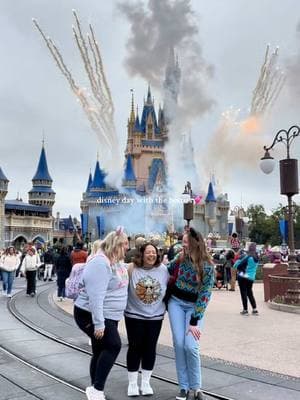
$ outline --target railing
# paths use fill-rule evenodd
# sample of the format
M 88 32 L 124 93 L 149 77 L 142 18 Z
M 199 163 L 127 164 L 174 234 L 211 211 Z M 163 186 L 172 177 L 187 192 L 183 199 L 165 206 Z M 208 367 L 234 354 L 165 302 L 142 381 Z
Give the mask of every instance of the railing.
M 273 301 L 277 303 L 295 305 L 300 305 L 300 277 L 282 276 L 270 275 L 270 301 Z

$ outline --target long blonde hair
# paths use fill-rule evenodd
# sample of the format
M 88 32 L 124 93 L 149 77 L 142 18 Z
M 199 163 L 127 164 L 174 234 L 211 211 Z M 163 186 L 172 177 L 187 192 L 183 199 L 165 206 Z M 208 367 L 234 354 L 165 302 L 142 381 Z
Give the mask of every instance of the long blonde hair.
M 199 283 L 203 283 L 204 265 L 205 262 L 212 264 L 211 258 L 209 254 L 205 243 L 203 238 L 201 234 L 191 227 L 187 233 L 189 244 L 189 255 L 195 268 L 198 278 Z
M 92 245 L 91 252 L 90 256 L 94 256 L 101 248 L 101 243 L 102 241 L 98 239 L 99 240 L 94 241 Z
M 101 243 L 100 247 L 106 256 L 112 261 L 118 261 L 123 260 L 125 256 L 123 247 L 125 242 L 128 240 L 127 236 L 122 229 L 118 229 L 115 231 L 113 231 L 108 234 Z

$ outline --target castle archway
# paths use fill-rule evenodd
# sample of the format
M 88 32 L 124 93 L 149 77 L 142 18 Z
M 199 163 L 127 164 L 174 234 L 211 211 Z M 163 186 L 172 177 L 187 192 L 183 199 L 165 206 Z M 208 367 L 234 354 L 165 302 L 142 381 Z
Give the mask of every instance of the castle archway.
M 12 243 L 15 248 L 19 250 L 23 248 L 24 246 L 28 241 L 25 236 L 20 235 L 16 237 L 12 242 Z
M 32 241 L 34 245 L 38 248 L 43 247 L 43 246 L 45 243 L 45 239 L 41 236 L 36 236 Z

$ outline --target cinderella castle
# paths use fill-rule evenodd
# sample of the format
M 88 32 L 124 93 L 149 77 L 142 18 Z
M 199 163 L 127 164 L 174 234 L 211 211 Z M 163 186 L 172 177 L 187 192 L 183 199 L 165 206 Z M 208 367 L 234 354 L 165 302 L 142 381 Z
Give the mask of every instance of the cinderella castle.
M 136 109 L 132 92 L 130 113 L 127 124 L 127 140 L 125 152 L 124 173 L 121 189 L 113 187 L 106 182 L 106 174 L 97 159 L 94 174 L 89 174 L 87 186 L 83 194 L 80 206 L 82 211 L 81 218 L 82 232 L 84 236 L 92 240 L 103 236 L 118 225 L 125 225 L 128 234 L 173 231 L 181 231 L 184 225 L 182 213 L 183 205 L 171 206 L 168 201 L 168 189 L 172 184 L 168 179 L 168 170 L 165 149 L 178 99 L 180 84 L 181 71 L 173 49 L 171 49 L 166 70 L 163 87 L 164 97 L 164 107 L 159 106 L 158 112 L 156 112 L 150 86 L 143 106 L 141 117 Z M 228 214 L 230 205 L 226 194 L 218 193 L 217 186 L 212 179 L 206 192 L 202 190 L 202 196 L 194 195 L 189 184 L 189 192 L 190 200 L 194 202 L 194 218 L 191 224 L 205 236 L 215 231 L 222 237 L 226 238 L 228 234 Z M 187 171 L 186 181 L 198 186 L 198 176 L 194 160 L 194 153 L 190 133 L 183 133 L 181 141 L 182 150 L 178 162 L 178 168 Z

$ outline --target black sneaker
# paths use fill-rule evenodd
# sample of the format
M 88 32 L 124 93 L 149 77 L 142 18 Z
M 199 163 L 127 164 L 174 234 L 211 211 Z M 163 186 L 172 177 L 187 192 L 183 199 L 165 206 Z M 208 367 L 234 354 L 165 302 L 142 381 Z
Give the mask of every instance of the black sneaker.
M 195 391 L 194 398 L 196 400 L 205 400 L 206 398 L 201 390 L 200 390 L 196 392 Z
M 176 400 L 187 400 L 189 395 L 189 392 L 183 389 L 181 389 L 179 393 L 178 394 L 177 396 L 176 394 Z
M 240 312 L 241 315 L 248 316 L 249 314 L 247 310 L 244 310 Z
M 252 315 L 258 316 L 259 315 L 258 310 L 253 310 L 252 313 Z

